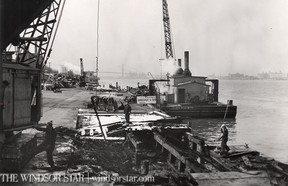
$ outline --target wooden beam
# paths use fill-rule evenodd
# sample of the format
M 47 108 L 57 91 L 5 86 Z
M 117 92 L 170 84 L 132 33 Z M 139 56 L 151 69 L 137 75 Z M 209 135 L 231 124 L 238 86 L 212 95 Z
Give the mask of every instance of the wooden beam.
M 167 141 L 168 140 L 160 135 L 161 134 L 154 133 L 154 139 L 164 148 L 176 158 L 181 162 L 186 165 L 185 167 L 186 169 L 190 169 L 193 172 L 203 172 L 207 171 L 204 166 L 198 163 L 195 159 L 191 158 L 192 156 L 183 155 L 182 153 L 179 153 L 183 151 L 182 150 L 176 147 Z M 183 169 L 183 166 L 182 167 Z
M 186 132 L 186 134 L 189 140 L 196 143 L 200 145 L 200 144 L 204 142 L 205 144 L 205 140 L 197 136 L 195 136 L 192 134 L 188 132 Z
M 212 158 L 217 162 L 227 169 L 227 170 L 232 172 L 233 171 L 240 171 L 238 168 L 227 162 L 226 161 L 226 160 L 216 153 L 214 151 L 210 150 L 210 152 L 211 158 Z
M 130 133 L 131 134 L 127 134 L 127 136 L 130 142 L 132 143 L 136 150 L 138 150 L 139 146 L 141 143 L 142 142 L 138 141 L 134 138 L 133 139 L 133 135 Z
M 186 158 L 177 151 L 181 149 L 177 149 L 177 147 L 173 147 L 173 145 L 171 144 L 164 138 L 160 135 L 156 133 L 154 135 L 154 139 L 167 150 L 176 157 L 176 158 L 184 163 L 185 163 Z
M 250 154 L 255 155 L 259 155 L 259 152 L 257 151 L 243 151 L 245 152 L 241 152 L 230 154 L 232 155 L 225 156 L 225 158 L 229 158 L 234 157 L 232 158 L 239 156 L 249 155 Z

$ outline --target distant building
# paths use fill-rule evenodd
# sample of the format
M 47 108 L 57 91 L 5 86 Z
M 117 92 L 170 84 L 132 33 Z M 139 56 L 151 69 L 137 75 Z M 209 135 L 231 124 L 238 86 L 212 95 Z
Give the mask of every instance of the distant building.
M 98 82 L 99 78 L 97 77 L 96 76 L 96 72 L 92 71 L 85 71 L 85 72 L 87 79 L 88 82 Z
M 66 66 L 62 65 L 60 67 L 60 71 L 59 69 L 60 73 L 64 73 L 64 74 L 68 72 L 68 70 Z
M 258 74 L 258 77 L 261 79 L 277 79 L 275 80 L 280 79 L 288 79 L 288 74 L 282 73 L 281 71 L 279 72 L 263 72 Z
M 270 79 L 270 75 L 267 73 L 261 72 L 263 73 L 259 73 L 258 76 L 260 79 Z
M 214 78 L 228 80 L 255 80 L 259 79 L 259 77 L 247 75 L 239 73 L 234 73 L 236 74 L 228 74 L 227 76 L 219 75 L 221 76 L 216 76 L 213 74 L 214 75 L 209 75 L 209 78 Z
M 281 72 L 276 72 L 272 73 L 269 73 L 271 79 L 286 79 L 287 78 L 287 74 L 285 74 Z

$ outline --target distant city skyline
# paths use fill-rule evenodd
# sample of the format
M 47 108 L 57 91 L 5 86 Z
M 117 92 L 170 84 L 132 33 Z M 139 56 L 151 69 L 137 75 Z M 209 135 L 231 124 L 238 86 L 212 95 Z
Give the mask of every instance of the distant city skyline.
M 281 74 L 288 75 L 288 72 L 287 72 L 280 70 L 278 71 L 267 71 L 257 72 L 254 74 L 245 74 L 245 72 L 239 72 L 233 73 L 221 74 L 211 73 L 213 74 L 207 74 L 207 76 L 226 76 L 230 74 L 235 74 L 239 73 L 241 74 L 253 76 L 257 76 L 262 73 L 273 74 Z M 76 74 L 80 74 L 80 65 L 79 67 L 75 66 L 72 66 L 72 69 L 71 66 L 68 62 L 68 66 L 63 65 L 59 65 L 58 68 L 58 69 L 51 67 L 55 70 L 58 70 L 59 72 L 64 73 L 70 70 L 71 70 Z M 141 74 L 147 74 L 150 72 L 143 72 L 139 71 L 135 72 L 128 69 L 128 71 L 124 67 L 124 74 L 134 73 Z M 115 74 L 120 74 L 122 73 L 122 69 L 118 69 L 118 71 L 106 71 L 100 70 L 99 72 L 100 74 L 107 73 L 111 73 L 115 72 Z M 96 69 L 89 70 L 84 68 L 85 71 L 91 71 L 95 72 Z M 158 76 L 162 74 L 161 73 L 155 74 L 157 73 L 153 74 Z M 63 69 L 65 69 L 65 72 L 63 72 Z M 194 74 L 192 73 L 192 75 L 196 75 Z M 162 75 L 164 76 L 163 73 Z
M 190 69 L 193 75 L 205 76 L 212 74 L 244 73 L 251 75 L 266 71 L 288 71 L 288 0 L 268 0 L 262 1 L 240 0 L 222 0 L 210 1 L 188 0 L 167 0 L 168 4 L 173 41 L 176 58 L 183 58 L 184 51 L 190 51 Z M 165 57 L 164 47 L 162 13 L 162 0 L 157 0 L 104 0 L 100 2 L 99 33 L 99 71 L 113 71 L 120 70 L 123 63 L 134 72 L 150 72 L 154 74 L 160 73 L 159 59 Z M 66 3 L 50 59 L 51 67 L 55 68 L 59 65 L 65 65 L 74 70 L 79 67 L 79 58 L 83 58 L 85 69 L 92 70 L 96 68 L 96 32 L 97 0 L 70 0 Z

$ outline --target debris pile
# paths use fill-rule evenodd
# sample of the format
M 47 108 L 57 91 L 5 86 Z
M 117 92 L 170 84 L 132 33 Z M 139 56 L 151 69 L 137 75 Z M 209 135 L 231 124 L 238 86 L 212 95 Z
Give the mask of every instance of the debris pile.
M 105 176 L 105 174 L 114 173 L 120 175 L 139 174 L 138 170 L 134 166 L 134 152 L 126 146 L 125 146 L 120 142 L 106 142 L 102 140 L 80 139 L 77 130 L 69 128 L 61 127 L 56 127 L 57 134 L 56 147 L 53 156 L 55 163 L 55 171 L 63 171 L 67 173 L 81 173 L 85 174 L 89 173 L 90 176 Z M 32 162 L 32 169 L 45 170 L 49 170 L 49 167 L 46 161 L 46 153 L 42 152 L 35 156 Z M 40 132 L 37 136 L 38 144 L 45 138 Z
M 56 150 L 58 154 L 62 154 L 62 161 L 57 162 L 62 165 L 66 163 L 68 168 L 69 172 L 76 172 L 87 171 L 91 174 L 97 175 L 102 171 L 110 171 L 115 172 L 121 175 L 125 175 L 135 173 L 135 170 L 132 169 L 134 155 L 132 151 L 123 145 L 119 142 L 108 142 L 96 140 L 86 139 L 79 139 L 78 132 L 77 130 L 62 127 L 55 128 L 59 137 L 70 140 L 67 142 L 63 142 L 57 146 Z
M 286 185 L 288 177 L 288 165 L 275 161 L 274 159 L 261 156 L 259 152 L 251 149 L 246 145 L 238 145 L 230 146 L 231 152 L 222 157 L 219 152 L 218 146 L 211 145 L 202 138 L 191 133 L 191 128 L 183 125 L 173 125 L 165 124 L 165 126 L 154 124 L 152 130 L 125 130 L 125 141 L 107 141 L 89 138 L 85 138 L 78 134 L 78 130 L 61 127 L 55 127 L 58 135 L 54 157 L 57 171 L 64 171 L 71 174 L 78 173 L 91 176 L 97 176 L 118 175 L 122 176 L 133 175 L 146 175 L 155 178 L 154 183 L 161 183 L 161 185 L 195 185 L 200 184 L 208 180 L 214 183 L 218 182 L 221 183 L 229 180 L 242 182 L 244 177 L 249 177 L 249 179 L 261 183 L 267 182 L 267 180 L 275 185 Z M 48 169 L 44 152 L 38 155 L 38 157 L 36 169 Z M 217 176 L 217 181 L 212 179 Z
M 89 173 L 92 174 L 97 175 L 104 171 L 108 171 L 116 173 L 123 175 L 134 174 L 139 173 L 133 169 L 133 159 L 134 155 L 133 151 L 124 146 L 120 143 L 114 142 L 108 142 L 85 139 L 80 147 L 79 147 L 72 153 L 70 158 L 68 161 L 70 171 L 74 170 L 74 171 L 79 169 L 79 166 L 83 166 L 91 168 L 92 171 Z
M 71 78 L 60 74 L 57 74 L 53 75 L 46 75 L 44 79 L 45 79 L 45 83 L 42 83 L 42 89 L 47 90 L 51 90 L 63 88 L 71 88 L 76 86 L 77 80 L 75 78 Z

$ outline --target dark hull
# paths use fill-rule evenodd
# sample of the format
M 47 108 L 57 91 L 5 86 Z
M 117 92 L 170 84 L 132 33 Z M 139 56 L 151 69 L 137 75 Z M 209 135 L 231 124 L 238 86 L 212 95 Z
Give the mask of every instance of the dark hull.
M 161 110 L 165 112 L 169 115 L 171 116 L 175 116 L 187 118 L 224 118 L 225 113 L 227 109 L 226 117 L 227 118 L 235 118 L 236 116 L 237 110 L 237 106 L 232 105 L 228 107 L 228 110 L 227 105 L 207 104 L 205 105 L 172 105 L 166 106 L 161 108 Z

